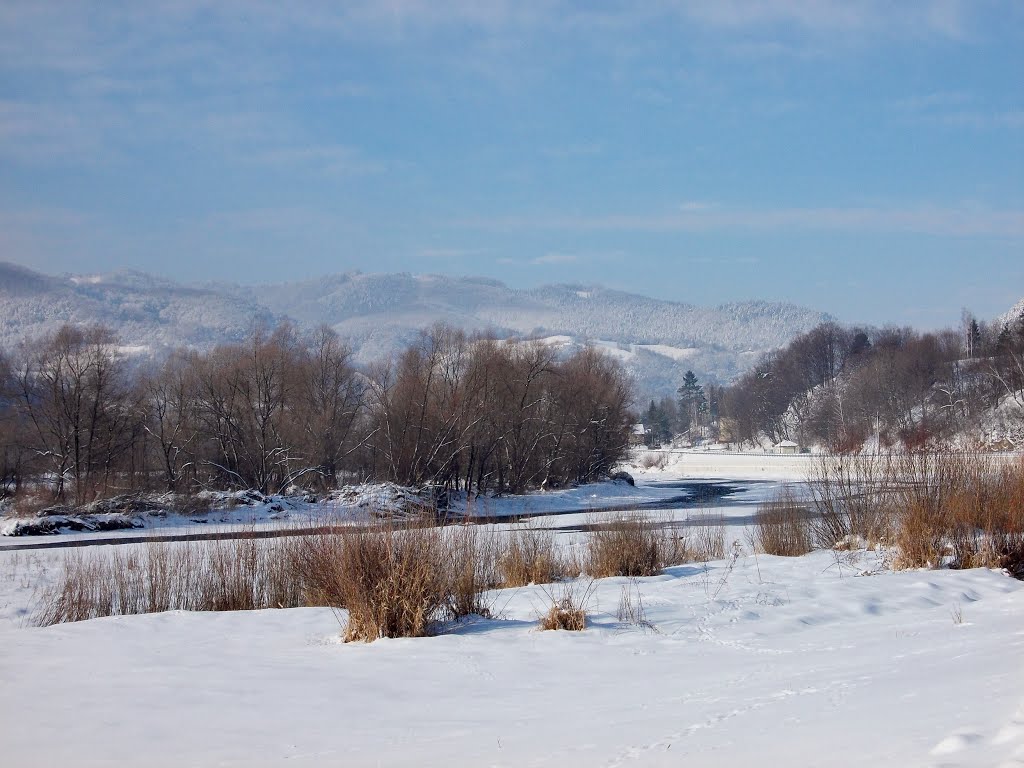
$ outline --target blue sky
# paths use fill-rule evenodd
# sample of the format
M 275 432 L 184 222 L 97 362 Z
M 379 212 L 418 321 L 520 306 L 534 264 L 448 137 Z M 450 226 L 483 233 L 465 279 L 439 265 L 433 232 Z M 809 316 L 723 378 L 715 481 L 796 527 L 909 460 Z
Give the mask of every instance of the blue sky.
M 128 267 L 192 281 L 272 282 L 353 269 L 487 275 L 522 288 L 552 282 L 596 283 L 670 299 L 709 304 L 752 298 L 787 300 L 831 311 L 843 320 L 935 326 L 956 324 L 965 305 L 984 318 L 1003 312 L 1024 294 L 1024 2 L 765 0 L 609 2 L 264 2 L 260 0 L 169 0 L 50 3 L 6 0 L 0 7 L 0 258 L 50 272 L 95 272 Z

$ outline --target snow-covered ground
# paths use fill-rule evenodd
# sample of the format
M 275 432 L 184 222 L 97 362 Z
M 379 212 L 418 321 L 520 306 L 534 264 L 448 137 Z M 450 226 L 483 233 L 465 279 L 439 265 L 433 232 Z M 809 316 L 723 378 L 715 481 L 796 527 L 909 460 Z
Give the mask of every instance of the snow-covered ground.
M 338 639 L 342 616 L 322 608 L 229 613 L 172 613 L 101 619 L 43 629 L 20 627 L 10 601 L 21 601 L 51 554 L 0 558 L 5 622 L 0 622 L 0 757 L 6 765 L 31 766 L 242 766 L 299 765 L 538 766 L 719 765 L 862 766 L 1017 765 L 1024 757 L 1024 584 L 992 571 L 874 573 L 875 556 L 861 555 L 846 563 L 825 552 L 796 559 L 762 557 L 676 567 L 655 578 L 600 580 L 590 601 L 590 626 L 583 633 L 539 632 L 534 621 L 547 604 L 544 587 L 507 590 L 492 595 L 500 619 L 472 621 L 433 638 L 342 644 Z M 623 588 L 640 594 L 650 628 L 621 623 L 615 616 Z
M 1024 584 L 991 570 L 890 572 L 877 554 L 820 552 L 794 559 L 750 555 L 743 533 L 756 504 L 791 473 L 775 471 L 775 481 L 735 483 L 736 493 L 701 511 L 725 516 L 727 542 L 739 542 L 740 553 L 722 561 L 677 566 L 654 578 L 598 580 L 589 601 L 589 627 L 582 633 L 537 631 L 536 621 L 560 587 L 536 586 L 491 593 L 494 618 L 469 621 L 430 638 L 345 644 L 338 641 L 345 613 L 313 608 L 229 613 L 171 613 L 100 619 L 42 629 L 28 626 L 38 590 L 60 573 L 60 551 L 0 553 L 0 763 L 21 766 L 303 766 L 733 766 L 992 766 L 1024 763 Z M 639 484 L 665 491 L 697 462 L 644 475 Z M 647 625 L 631 624 L 616 617 L 624 590 L 643 605 Z M 547 518 L 558 529 L 593 520 L 593 513 Z M 573 530 L 559 535 L 569 547 L 583 534 Z M 685 518 L 693 508 L 655 514 Z
M 820 457 L 810 454 L 732 453 L 728 452 L 678 449 L 662 449 L 647 451 L 640 449 L 633 453 L 627 468 L 637 479 L 644 480 L 683 478 L 774 480 L 801 481 L 807 479 Z M 644 466 L 656 461 L 653 466 Z

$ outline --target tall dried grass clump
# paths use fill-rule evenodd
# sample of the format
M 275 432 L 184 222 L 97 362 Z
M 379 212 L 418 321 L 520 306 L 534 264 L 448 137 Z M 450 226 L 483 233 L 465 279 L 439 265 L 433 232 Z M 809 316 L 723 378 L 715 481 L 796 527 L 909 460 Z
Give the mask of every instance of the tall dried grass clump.
M 333 565 L 337 570 L 335 578 L 340 587 L 341 603 L 349 610 L 344 640 L 372 641 L 378 638 L 419 637 L 429 634 L 434 624 L 444 618 L 451 591 L 451 573 L 443 531 L 439 528 L 406 529 L 385 528 L 352 534 L 343 538 L 338 561 Z
M 614 576 L 634 577 L 656 575 L 666 567 L 684 562 L 688 559 L 684 542 L 670 529 L 639 513 L 615 513 L 611 518 L 595 526 L 588 539 L 585 570 L 591 577 L 600 578 Z
M 491 600 L 486 596 L 487 591 L 500 585 L 502 581 L 498 565 L 499 543 L 497 532 L 492 526 L 466 525 L 444 528 L 450 561 L 453 565 L 450 601 L 448 612 L 452 620 L 472 615 L 491 616 Z
M 563 582 L 553 589 L 544 591 L 550 604 L 548 610 L 540 616 L 538 624 L 541 630 L 583 631 L 586 627 L 587 609 L 594 590 L 594 580 Z
M 1024 457 L 1007 464 L 995 465 L 990 461 L 975 467 L 966 480 L 950 494 L 949 511 L 954 567 L 998 567 L 1006 569 L 1017 578 L 1024 578 Z
M 301 543 L 296 554 L 297 574 L 311 602 L 348 609 L 345 641 L 371 641 L 383 637 L 418 637 L 431 634 L 441 622 L 474 614 L 489 615 L 490 605 L 485 592 L 498 584 L 496 538 L 492 528 L 480 526 L 418 527 L 385 526 L 346 534 L 312 537 Z
M 530 525 L 518 525 L 509 530 L 501 545 L 501 550 L 497 558 L 497 563 L 502 587 L 516 587 L 553 582 L 559 579 L 574 575 L 571 563 L 556 542 L 554 531 Z
M 66 555 L 62 576 L 42 597 L 37 623 L 44 625 L 115 615 L 139 614 L 171 610 L 222 611 L 317 605 L 348 609 L 347 640 L 372 640 L 378 638 L 429 635 L 437 622 L 490 612 L 486 592 L 499 583 L 494 529 L 474 526 L 382 528 L 359 531 L 332 531 L 314 535 L 273 539 L 237 538 L 175 544 L 156 543 L 83 552 L 76 550 Z
M 755 512 L 754 527 L 754 540 L 757 547 L 766 554 L 790 557 L 802 556 L 813 550 L 813 534 L 806 504 L 796 496 L 790 488 L 784 487 L 771 499 L 760 504 Z
M 684 558 L 700 562 L 706 562 L 726 558 L 726 541 L 724 517 L 720 514 L 702 514 L 689 519 L 690 526 L 690 533 L 683 546 L 686 554 Z

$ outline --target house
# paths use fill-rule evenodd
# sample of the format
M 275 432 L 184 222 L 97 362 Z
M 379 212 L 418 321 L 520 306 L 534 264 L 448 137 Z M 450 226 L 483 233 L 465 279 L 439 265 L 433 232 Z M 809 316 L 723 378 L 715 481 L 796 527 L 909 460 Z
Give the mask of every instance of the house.
M 630 445 L 633 446 L 645 445 L 646 443 L 647 437 L 651 430 L 647 429 L 643 423 L 634 424 L 630 436 Z
M 800 446 L 795 442 L 788 440 L 783 440 L 773 446 L 774 453 L 781 454 L 798 454 L 800 451 Z

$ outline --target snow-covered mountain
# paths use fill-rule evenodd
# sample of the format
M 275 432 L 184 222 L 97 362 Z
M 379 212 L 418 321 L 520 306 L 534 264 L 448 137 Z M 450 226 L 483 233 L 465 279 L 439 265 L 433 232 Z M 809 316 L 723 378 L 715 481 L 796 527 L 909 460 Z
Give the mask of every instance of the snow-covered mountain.
M 996 319 L 995 324 L 999 328 L 1006 326 L 1014 327 L 1017 322 L 1024 318 L 1024 298 L 1021 298 L 1010 310 Z
M 673 392 L 688 367 L 705 380 L 727 381 L 747 368 L 761 353 L 830 318 L 827 314 L 789 304 L 757 301 L 706 307 L 655 299 L 596 286 L 554 285 L 520 291 L 491 279 L 429 275 L 341 273 L 309 281 L 257 286 L 218 284 L 191 286 L 133 271 L 96 275 L 49 276 L 15 265 L 0 263 L 0 346 L 9 348 L 23 339 L 49 332 L 65 322 L 106 324 L 118 332 L 124 344 L 159 350 L 179 345 L 203 348 L 244 338 L 256 322 L 271 322 L 288 317 L 306 328 L 328 323 L 350 342 L 358 360 L 365 363 L 391 353 L 414 339 L 423 327 L 440 320 L 470 331 L 489 331 L 500 337 L 536 337 L 566 348 L 590 342 L 622 360 L 636 378 L 642 396 Z

